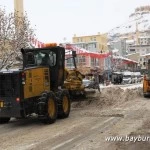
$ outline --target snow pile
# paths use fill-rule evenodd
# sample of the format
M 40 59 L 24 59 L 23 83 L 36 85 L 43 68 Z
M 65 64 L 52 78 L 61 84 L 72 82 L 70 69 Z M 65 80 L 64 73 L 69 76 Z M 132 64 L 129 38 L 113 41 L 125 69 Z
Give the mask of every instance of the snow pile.
M 142 89 L 141 87 L 132 89 L 126 89 L 124 90 L 118 87 L 108 87 L 110 88 L 103 89 L 101 93 L 99 93 L 97 92 L 95 96 L 92 98 L 90 98 L 84 101 L 76 102 L 78 103 L 73 103 L 72 107 L 75 108 L 79 108 L 87 106 L 91 107 L 95 106 L 94 107 L 102 108 L 110 106 L 116 107 L 114 106 L 120 105 L 128 101 L 130 101 L 134 100 L 138 97 L 141 97 L 142 95 Z

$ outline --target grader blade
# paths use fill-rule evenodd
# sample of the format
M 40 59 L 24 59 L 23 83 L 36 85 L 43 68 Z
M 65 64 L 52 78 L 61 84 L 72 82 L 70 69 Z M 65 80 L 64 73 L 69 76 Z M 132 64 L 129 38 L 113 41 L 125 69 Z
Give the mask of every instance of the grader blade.
M 79 93 L 75 95 L 70 94 L 72 95 L 71 98 L 73 102 L 85 101 L 89 101 L 87 100 L 92 99 L 96 97 L 97 95 L 97 93 L 100 93 L 96 90 L 98 89 L 92 89 L 86 88 L 85 87 L 84 92 Z

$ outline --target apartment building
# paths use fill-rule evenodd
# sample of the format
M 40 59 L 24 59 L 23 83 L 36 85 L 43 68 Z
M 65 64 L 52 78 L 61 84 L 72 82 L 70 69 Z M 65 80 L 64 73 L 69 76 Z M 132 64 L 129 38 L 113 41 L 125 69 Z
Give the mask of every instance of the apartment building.
M 98 33 L 97 35 L 92 35 L 82 36 L 78 36 L 74 35 L 74 37 L 72 39 L 73 44 L 78 47 L 83 48 L 89 51 L 94 52 L 104 53 L 107 52 L 108 48 L 107 47 L 107 43 L 108 39 L 107 38 L 107 34 L 102 34 Z
M 139 44 L 142 45 L 150 45 L 150 36 L 141 36 L 143 37 L 139 37 L 138 40 Z

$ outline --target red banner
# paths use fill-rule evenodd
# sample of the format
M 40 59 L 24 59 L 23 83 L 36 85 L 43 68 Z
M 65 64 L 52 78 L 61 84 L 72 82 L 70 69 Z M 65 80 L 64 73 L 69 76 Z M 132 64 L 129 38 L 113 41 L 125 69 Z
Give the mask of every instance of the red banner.
M 77 47 L 71 44 L 66 44 L 65 47 L 65 49 L 69 50 L 73 50 L 76 51 L 77 55 L 81 55 L 88 56 L 95 58 L 105 58 L 109 56 L 110 55 L 112 55 L 110 53 L 106 53 L 102 54 L 101 53 L 91 52 L 87 50 Z

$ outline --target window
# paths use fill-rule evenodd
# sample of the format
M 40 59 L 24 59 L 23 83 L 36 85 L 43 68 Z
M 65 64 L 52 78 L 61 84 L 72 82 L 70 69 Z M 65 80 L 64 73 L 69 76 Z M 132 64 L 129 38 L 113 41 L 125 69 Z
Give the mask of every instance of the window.
M 96 37 L 95 38 L 94 36 L 93 41 L 96 41 Z
M 68 58 L 66 61 L 66 66 L 69 67 L 73 67 L 74 66 L 73 63 L 73 58 Z
M 97 57 L 96 62 L 96 66 L 99 66 L 99 59 Z
M 91 58 L 91 66 L 96 66 L 96 58 Z
M 146 53 L 149 53 L 149 49 L 146 49 Z
M 77 56 L 77 61 L 78 65 L 86 65 L 86 60 L 85 56 L 79 56 L 78 58 Z
M 135 52 L 135 49 L 130 49 L 131 52 Z
M 36 52 L 35 57 L 36 65 L 40 66 L 38 65 L 44 65 L 55 66 L 56 64 L 56 53 L 55 53 L 52 51 L 38 51 L 40 52 Z
M 26 58 L 27 66 L 32 66 L 37 65 L 34 63 L 36 63 L 34 55 L 34 53 L 30 52 L 29 51 L 26 55 Z
M 48 60 L 49 58 L 50 60 L 49 65 L 51 66 L 55 66 L 56 64 L 56 53 L 55 53 L 51 51 L 50 51 Z

